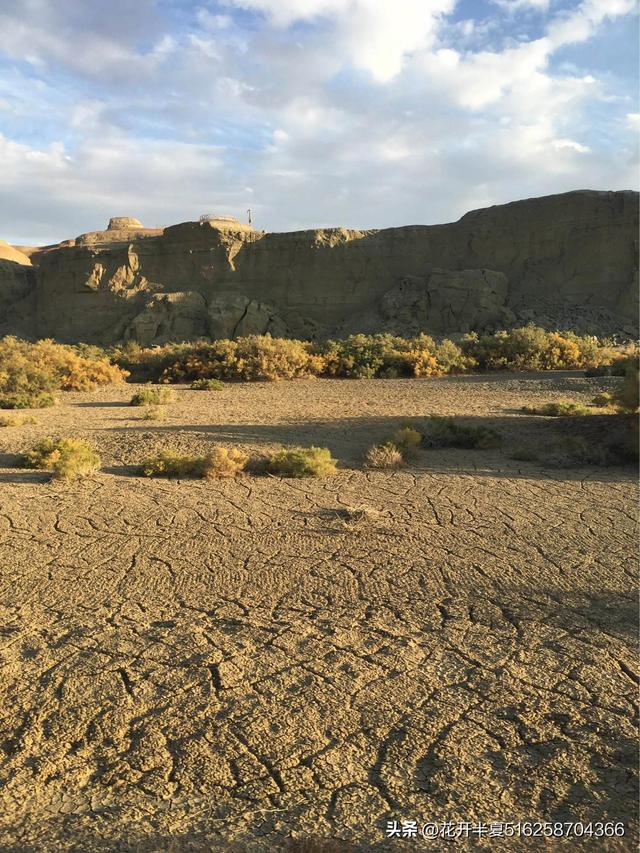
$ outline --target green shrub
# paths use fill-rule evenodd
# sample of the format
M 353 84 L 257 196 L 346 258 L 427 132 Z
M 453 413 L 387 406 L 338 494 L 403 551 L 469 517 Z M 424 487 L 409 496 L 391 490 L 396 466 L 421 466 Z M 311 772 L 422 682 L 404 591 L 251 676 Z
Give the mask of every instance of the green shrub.
M 370 447 L 365 454 L 365 466 L 369 468 L 380 469 L 397 469 L 405 466 L 405 456 L 397 446 L 392 442 L 384 442 L 384 443 Z
M 529 414 L 554 417 L 569 416 L 583 416 L 593 414 L 593 410 L 579 403 L 568 401 L 560 401 L 556 402 L 551 402 L 537 406 L 525 406 L 521 408 L 523 412 Z
M 164 449 L 142 463 L 141 470 L 143 475 L 147 477 L 159 476 L 185 478 L 186 477 L 203 477 L 205 472 L 205 457 L 185 455 L 171 449 Z
M 24 457 L 25 466 L 40 469 L 52 469 L 54 478 L 67 480 L 80 478 L 94 473 L 100 467 L 100 457 L 91 446 L 82 440 L 66 438 L 55 440 L 51 438 L 43 438 Z
M 215 446 L 206 456 L 204 461 L 203 472 L 204 476 L 208 479 L 227 478 L 233 477 L 243 471 L 248 461 L 248 456 L 234 448 L 227 448 L 220 446 Z
M 44 392 L 16 391 L 18 392 L 0 393 L 0 409 L 32 409 L 52 407 L 56 404 L 56 399 L 52 393 Z
M 637 413 L 639 406 L 639 366 L 637 354 L 626 359 L 624 363 L 624 381 L 621 388 L 613 395 L 615 404 L 623 411 L 631 413 Z
M 21 426 L 25 424 L 34 424 L 38 422 L 33 416 L 20 416 L 14 415 L 6 416 L 0 415 L 0 427 L 14 427 Z
M 271 455 L 267 467 L 268 473 L 285 477 L 299 478 L 304 477 L 322 477 L 336 474 L 336 462 L 328 448 L 313 447 L 297 447 L 281 450 Z
M 190 385 L 190 390 L 198 390 L 213 391 L 222 390 L 224 387 L 224 383 L 217 379 L 205 379 L 203 378 L 194 380 Z
M 459 423 L 451 417 L 430 416 L 425 429 L 424 442 L 427 446 L 436 447 L 447 447 L 473 449 L 486 449 L 498 446 L 500 442 L 500 438 L 497 432 L 491 428 L 483 426 L 475 426 Z
M 173 393 L 170 389 L 164 388 L 150 388 L 137 391 L 132 397 L 130 401 L 130 406 L 158 406 L 165 405 L 173 401 L 174 397 Z

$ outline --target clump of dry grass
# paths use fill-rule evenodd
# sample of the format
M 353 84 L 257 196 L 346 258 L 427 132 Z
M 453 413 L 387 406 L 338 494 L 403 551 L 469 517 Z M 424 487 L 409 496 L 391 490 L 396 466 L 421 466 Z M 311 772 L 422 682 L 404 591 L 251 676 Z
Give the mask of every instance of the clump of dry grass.
M 206 456 L 204 460 L 203 471 L 204 477 L 208 479 L 229 478 L 233 477 L 243 471 L 249 460 L 249 456 L 234 448 L 228 448 L 220 446 L 215 446 Z
M 270 456 L 267 466 L 268 473 L 285 477 L 299 478 L 306 477 L 323 477 L 335 474 L 337 462 L 332 456 L 329 448 L 309 447 L 296 447 L 275 452 Z
M 523 412 L 529 414 L 552 417 L 573 416 L 585 416 L 593 413 L 593 410 L 587 407 L 582 404 L 571 401 L 559 401 L 546 403 L 538 406 L 525 406 L 521 408 Z
M 165 411 L 159 406 L 150 406 L 145 408 L 140 416 L 140 420 L 147 421 L 160 421 L 165 419 L 166 415 Z
M 174 399 L 174 394 L 169 388 L 146 388 L 134 393 L 130 401 L 130 406 L 158 406 L 170 404 Z
M 406 462 L 403 454 L 395 443 L 388 441 L 383 443 L 370 447 L 365 454 L 365 464 L 367 468 L 382 469 L 397 469 L 405 466 Z
M 24 460 L 26 467 L 41 469 L 53 469 L 53 478 L 67 480 L 78 479 L 94 473 L 100 467 L 100 457 L 92 447 L 84 441 L 77 439 L 65 438 L 56 440 L 49 437 L 41 440 L 25 455 Z

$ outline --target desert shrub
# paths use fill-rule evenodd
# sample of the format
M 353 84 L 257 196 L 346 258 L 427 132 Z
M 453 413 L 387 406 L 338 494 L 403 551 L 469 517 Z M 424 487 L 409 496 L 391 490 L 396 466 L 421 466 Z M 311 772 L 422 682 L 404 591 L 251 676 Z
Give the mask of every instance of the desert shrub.
M 0 397 L 5 408 L 27 408 L 49 406 L 50 395 L 54 390 L 84 391 L 93 389 L 97 386 L 122 382 L 127 374 L 104 357 L 94 358 L 79 354 L 76 348 L 59 344 L 49 339 L 31 343 L 9 336 L 0 340 Z
M 393 469 L 402 467 L 406 464 L 404 455 L 401 451 L 394 443 L 389 441 L 370 447 L 365 454 L 365 464 L 367 468 L 382 469 Z
M 591 405 L 597 408 L 609 408 L 615 406 L 615 397 L 612 393 L 608 392 L 601 392 L 592 398 Z
M 14 427 L 21 426 L 25 424 L 33 424 L 37 423 L 37 419 L 31 416 L 7 415 L 0 415 L 0 427 Z
M 152 406 L 145 406 L 140 416 L 140 420 L 147 421 L 161 421 L 165 419 L 166 415 L 165 410 L 160 406 Z
M 546 461 L 554 466 L 565 467 L 581 466 L 585 465 L 608 466 L 618 461 L 611 447 L 599 441 L 590 440 L 585 436 L 575 435 L 577 436 L 566 436 L 557 440 L 551 445 L 549 454 Z
M 205 470 L 205 457 L 185 455 L 171 449 L 164 449 L 143 462 L 141 468 L 142 474 L 147 477 L 157 476 L 176 477 L 203 477 Z
M 529 461 L 531 462 L 539 460 L 539 452 L 533 447 L 526 445 L 517 445 L 512 448 L 508 455 L 512 459 L 518 461 Z
M 438 365 L 442 372 L 446 374 L 451 373 L 462 373 L 467 372 L 477 366 L 477 362 L 474 356 L 464 353 L 460 346 L 448 339 L 444 339 L 435 349 L 435 357 Z
M 529 414 L 554 417 L 569 416 L 585 416 L 593 413 L 592 409 L 590 409 L 582 404 L 570 401 L 560 401 L 547 403 L 537 406 L 525 406 L 521 408 L 523 412 Z
M 415 376 L 415 377 L 441 375 L 449 369 L 448 362 L 452 360 L 458 362 L 465 357 L 452 341 L 444 342 L 439 348 L 430 336 L 424 334 L 410 339 L 406 339 L 385 333 L 376 335 L 356 334 L 342 340 L 330 341 L 318 346 L 317 350 L 324 360 L 324 375 L 337 377 L 356 378 Z M 442 358 L 442 363 L 438 361 L 438 350 Z
M 422 442 L 423 435 L 411 425 L 407 425 L 398 429 L 393 435 L 390 442 L 400 451 L 405 459 L 415 454 Z
M 160 382 L 191 382 L 198 379 L 214 379 L 232 381 L 270 381 L 280 379 L 303 378 L 320 374 L 324 365 L 322 358 L 312 352 L 312 345 L 306 341 L 272 338 L 269 334 L 243 337 L 235 340 L 222 340 L 179 347 L 167 347 L 165 353 L 157 353 L 155 357 L 161 367 Z
M 288 449 L 283 449 L 272 454 L 267 465 L 268 473 L 286 477 L 298 478 L 303 477 L 322 477 L 336 474 L 336 462 L 328 448 L 311 447 L 296 447 Z
M 215 446 L 205 457 L 203 470 L 204 476 L 208 479 L 225 478 L 234 477 L 244 469 L 248 461 L 247 455 L 234 448 L 228 448 L 220 446 Z
M 429 416 L 424 433 L 424 442 L 427 446 L 436 447 L 447 447 L 473 449 L 486 449 L 498 446 L 500 442 L 500 438 L 497 432 L 490 427 L 461 424 L 451 417 Z
M 635 355 L 624 360 L 624 380 L 620 389 L 613 394 L 614 404 L 623 411 L 634 413 L 638 411 L 639 405 L 639 368 L 638 357 Z
M 481 369 L 503 369 L 514 370 L 584 368 L 597 364 L 602 347 L 595 336 L 579 336 L 571 332 L 548 332 L 541 328 L 531 325 L 525 327 L 479 336 L 475 333 L 467 334 L 462 341 L 462 349 L 465 354 L 474 358 Z
M 24 456 L 25 466 L 40 469 L 52 469 L 54 479 L 77 479 L 89 475 L 97 470 L 100 464 L 100 457 L 91 446 L 82 440 L 66 438 L 56 440 L 52 438 L 43 438 Z
M 166 405 L 174 400 L 173 392 L 169 389 L 165 388 L 150 388 L 144 389 L 137 392 L 131 397 L 130 406 L 159 406 Z
M 52 393 L 43 391 L 39 392 L 31 391 L 16 391 L 18 392 L 0 393 L 0 409 L 32 409 L 52 407 L 56 404 L 56 399 Z
M 198 390 L 213 391 L 222 390 L 224 387 L 224 383 L 217 379 L 209 379 L 201 378 L 193 381 L 190 385 L 190 390 Z

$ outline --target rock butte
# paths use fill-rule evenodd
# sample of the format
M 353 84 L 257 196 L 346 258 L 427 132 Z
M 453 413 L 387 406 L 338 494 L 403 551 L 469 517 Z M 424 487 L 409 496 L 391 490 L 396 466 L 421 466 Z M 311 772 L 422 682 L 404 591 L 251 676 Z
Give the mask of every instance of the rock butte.
M 285 233 L 265 233 L 225 216 L 152 230 L 131 217 L 112 217 L 107 230 L 88 233 L 54 246 L 16 248 L 0 243 L 0 333 L 107 344 L 128 339 L 152 345 L 172 340 L 229 337 L 255 333 L 312 338 L 382 331 L 410 334 L 423 330 L 438 335 L 501 328 L 528 322 L 592 333 L 637 335 L 638 275 L 637 256 L 638 192 L 600 192 L 585 190 L 519 201 L 470 212 L 452 224 L 367 230 L 334 228 Z

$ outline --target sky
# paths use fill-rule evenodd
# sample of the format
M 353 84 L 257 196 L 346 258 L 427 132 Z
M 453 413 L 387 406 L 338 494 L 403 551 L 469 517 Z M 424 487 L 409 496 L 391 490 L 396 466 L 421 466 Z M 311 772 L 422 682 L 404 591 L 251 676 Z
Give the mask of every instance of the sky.
M 454 221 L 469 210 L 519 199 L 578 189 L 638 189 L 638 9 L 636 0 L 115 0 L 0 0 L 0 238 L 16 244 L 41 245 L 103 228 L 111 215 L 135 216 L 148 226 L 170 225 L 213 212 L 246 220 L 250 208 L 255 227 L 276 232 L 321 227 L 375 228 Z

